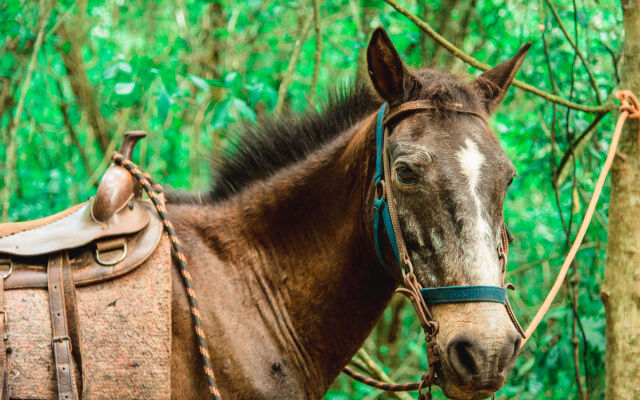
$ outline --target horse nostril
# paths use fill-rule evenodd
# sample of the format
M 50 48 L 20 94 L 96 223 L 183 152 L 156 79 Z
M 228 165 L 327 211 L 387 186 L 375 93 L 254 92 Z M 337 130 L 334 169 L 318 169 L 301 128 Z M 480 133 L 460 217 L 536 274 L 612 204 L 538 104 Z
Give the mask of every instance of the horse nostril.
M 503 350 L 500 355 L 499 360 L 497 372 L 506 374 L 514 366 L 520 350 L 522 339 L 521 335 L 517 333 L 512 333 L 506 341 L 503 347 Z
M 447 349 L 448 358 L 451 365 L 460 378 L 467 378 L 471 376 L 476 375 L 480 372 L 480 366 L 477 360 L 479 349 L 475 341 L 469 337 L 463 334 L 459 334 L 450 340 Z

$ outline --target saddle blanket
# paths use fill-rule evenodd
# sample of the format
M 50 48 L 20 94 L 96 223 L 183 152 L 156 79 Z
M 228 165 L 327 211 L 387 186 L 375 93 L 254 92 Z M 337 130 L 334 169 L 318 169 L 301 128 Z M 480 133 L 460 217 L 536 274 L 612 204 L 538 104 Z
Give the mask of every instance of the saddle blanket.
M 171 291 L 171 264 L 170 243 L 164 234 L 153 254 L 141 265 L 131 272 L 115 279 L 76 288 L 79 325 L 82 341 L 82 361 L 84 368 L 85 400 L 116 399 L 170 399 Z M 58 399 L 53 353 L 51 345 L 52 336 L 48 293 L 46 289 L 19 289 L 5 291 L 7 315 L 9 392 L 12 399 Z

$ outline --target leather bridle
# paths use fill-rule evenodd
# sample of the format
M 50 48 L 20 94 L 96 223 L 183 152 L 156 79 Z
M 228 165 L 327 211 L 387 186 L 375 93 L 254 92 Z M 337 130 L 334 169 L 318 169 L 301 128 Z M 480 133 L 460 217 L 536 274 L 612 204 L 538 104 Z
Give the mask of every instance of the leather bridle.
M 438 332 L 438 324 L 433 317 L 429 305 L 446 303 L 491 302 L 504 304 L 509 316 L 519 333 L 524 337 L 524 333 L 513 312 L 506 293 L 507 288 L 513 289 L 513 285 L 504 283 L 509 246 L 509 237 L 504 222 L 502 226 L 501 242 L 496 249 L 502 270 L 502 286 L 460 286 L 429 288 L 423 288 L 417 280 L 401 229 L 395 203 L 391 182 L 391 172 L 388 145 L 390 130 L 404 117 L 419 112 L 443 110 L 474 115 L 480 118 L 486 124 L 486 114 L 464 109 L 462 105 L 449 103 L 438 107 L 428 100 L 418 100 L 403 103 L 387 111 L 387 103 L 383 104 L 379 111 L 376 124 L 376 172 L 374 178 L 375 191 L 374 206 L 374 238 L 376 251 L 382 264 L 387 267 L 381 250 L 381 234 L 384 230 L 400 267 L 404 286 L 396 291 L 408 297 L 416 312 L 421 325 L 425 333 L 429 371 L 422 378 L 420 389 L 429 388 L 428 397 L 432 385 L 436 384 L 435 367 L 441 361 L 440 352 L 434 339 Z

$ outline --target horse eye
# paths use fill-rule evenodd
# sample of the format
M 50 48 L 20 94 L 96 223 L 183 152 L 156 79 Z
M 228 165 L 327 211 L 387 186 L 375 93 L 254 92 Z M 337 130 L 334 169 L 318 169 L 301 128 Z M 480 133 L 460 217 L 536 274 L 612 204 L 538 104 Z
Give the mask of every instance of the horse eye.
M 409 168 L 404 166 L 398 166 L 396 169 L 396 174 L 398 181 L 404 184 L 411 184 L 415 183 L 417 177 L 416 176 L 413 171 Z
M 511 176 L 511 177 L 508 182 L 507 185 L 507 187 L 511 186 L 513 182 L 514 178 L 514 176 Z

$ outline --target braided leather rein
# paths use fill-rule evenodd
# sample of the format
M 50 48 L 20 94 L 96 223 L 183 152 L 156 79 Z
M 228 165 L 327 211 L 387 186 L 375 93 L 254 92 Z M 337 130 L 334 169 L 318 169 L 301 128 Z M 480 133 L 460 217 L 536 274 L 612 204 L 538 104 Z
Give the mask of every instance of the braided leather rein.
M 113 152 L 112 161 L 116 164 L 125 168 L 143 188 L 151 200 L 160 218 L 171 243 L 174 256 L 179 268 L 184 284 L 190 307 L 194 330 L 210 394 L 213 400 L 221 400 L 221 395 L 216 385 L 202 320 L 201 314 L 188 265 L 181 243 L 169 218 L 163 201 L 160 197 L 163 190 L 162 186 L 153 180 L 149 174 L 142 172 L 138 166 L 117 152 Z

